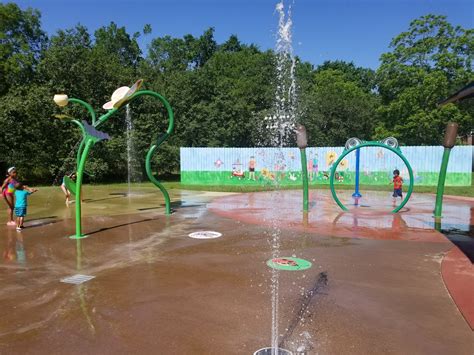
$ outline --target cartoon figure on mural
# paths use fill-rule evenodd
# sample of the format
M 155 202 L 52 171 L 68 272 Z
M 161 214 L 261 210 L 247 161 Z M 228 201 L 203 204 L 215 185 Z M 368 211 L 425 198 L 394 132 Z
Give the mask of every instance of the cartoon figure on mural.
M 383 149 L 379 149 L 376 154 L 376 159 L 378 160 L 382 160 L 381 165 L 384 168 L 382 169 L 386 169 L 386 163 L 385 154 Z M 378 181 L 377 173 L 376 175 L 375 173 L 373 178 L 375 182 Z M 369 176 L 370 174 L 369 168 L 367 165 L 366 169 L 367 171 L 366 175 Z
M 223 162 L 219 157 L 214 163 L 214 165 L 216 168 L 220 168 L 224 163 Z
M 269 180 L 274 181 L 275 179 L 275 174 L 270 172 L 267 168 L 262 168 L 261 171 L 261 173 L 263 177 L 265 180 Z
M 293 151 L 291 151 L 288 154 L 289 159 L 290 157 L 290 166 L 288 170 L 288 176 L 289 180 L 294 181 L 298 180 L 297 179 L 296 175 L 293 173 L 294 169 L 295 155 Z
M 344 180 L 345 172 L 343 172 L 349 168 L 349 163 L 347 159 L 343 159 L 337 168 L 341 170 L 340 171 L 335 173 L 335 179 L 339 182 L 343 182 Z
M 318 160 L 318 153 L 315 153 L 315 154 L 312 159 L 312 165 L 311 180 L 316 180 L 318 176 L 319 163 Z
M 249 172 L 249 176 L 248 180 L 256 180 L 255 171 L 256 165 L 256 161 L 254 156 L 251 156 L 248 165 Z
M 285 170 L 286 172 L 286 165 L 284 162 L 280 162 L 280 163 L 275 164 L 274 169 L 275 173 L 280 181 L 281 181 L 284 179 L 286 175 Z
M 231 178 L 236 177 L 239 179 L 239 180 L 244 178 L 245 176 L 245 175 L 242 169 L 242 164 L 241 164 L 239 159 L 237 159 L 237 161 L 232 164 L 232 171 Z
M 326 153 L 326 164 L 328 167 L 328 171 L 324 172 L 323 173 L 323 177 L 326 181 L 328 178 L 329 180 L 330 172 L 332 169 L 333 165 L 337 159 L 337 153 L 333 152 L 334 151 L 330 151 Z
M 274 166 L 275 175 L 276 175 L 278 180 L 281 181 L 285 178 L 285 174 L 286 168 L 285 157 L 283 152 L 279 152 L 275 154 L 275 158 L 276 162 Z
M 312 181 L 313 179 L 313 160 L 310 155 L 309 161 L 308 159 L 307 165 L 308 177 L 309 181 Z

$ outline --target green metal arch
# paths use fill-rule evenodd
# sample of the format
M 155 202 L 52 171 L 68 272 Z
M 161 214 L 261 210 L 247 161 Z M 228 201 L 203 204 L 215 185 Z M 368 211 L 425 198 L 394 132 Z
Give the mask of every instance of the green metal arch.
M 171 135 L 174 129 L 174 114 L 171 106 L 167 100 L 160 94 L 150 90 L 142 90 L 135 93 L 118 108 L 114 108 L 102 116 L 95 122 L 94 126 L 99 127 L 111 117 L 116 112 L 139 97 L 142 96 L 151 96 L 159 100 L 164 106 L 168 115 L 168 127 L 165 133 L 158 137 L 155 143 L 151 145 L 146 156 L 145 166 L 147 175 L 149 179 L 154 185 L 160 189 L 164 197 L 165 203 L 165 212 L 167 215 L 171 214 L 171 206 L 169 194 L 165 188 L 154 176 L 151 169 L 151 160 L 158 147 Z
M 367 147 L 380 147 L 391 151 L 401 158 L 404 163 L 407 167 L 409 173 L 410 181 L 409 188 L 402 203 L 394 209 L 393 208 L 392 213 L 397 213 L 405 206 L 409 199 L 413 191 L 414 181 L 413 172 L 411 166 L 399 148 L 393 148 L 383 143 L 379 142 L 362 142 L 362 143 L 349 149 L 345 149 L 341 155 L 336 161 L 333 165 L 331 170 L 330 181 L 330 187 L 332 196 L 335 201 L 343 211 L 348 211 L 347 207 L 341 202 L 337 195 L 335 191 L 334 183 L 335 175 L 337 168 L 340 162 L 349 154 L 353 151 L 360 148 Z
M 145 95 L 151 96 L 158 99 L 164 106 L 167 112 L 168 116 L 168 127 L 166 132 L 157 138 L 156 143 L 151 145 L 150 149 L 148 151 L 146 158 L 145 166 L 147 175 L 149 179 L 155 186 L 159 188 L 162 193 L 164 197 L 165 203 L 165 213 L 170 216 L 171 212 L 171 206 L 169 194 L 165 188 L 154 176 L 151 169 L 151 160 L 153 155 L 159 146 L 170 136 L 174 129 L 174 116 L 172 108 L 168 101 L 164 97 L 157 93 L 153 91 L 145 90 L 136 92 L 131 98 L 130 101 L 131 101 L 140 96 Z

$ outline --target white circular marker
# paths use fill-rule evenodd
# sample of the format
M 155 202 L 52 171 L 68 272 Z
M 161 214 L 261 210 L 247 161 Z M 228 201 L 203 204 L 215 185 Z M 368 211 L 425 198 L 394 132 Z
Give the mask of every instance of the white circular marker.
M 222 235 L 221 233 L 213 231 L 197 231 L 199 232 L 194 232 L 189 234 L 189 237 L 196 239 L 212 239 L 221 237 Z

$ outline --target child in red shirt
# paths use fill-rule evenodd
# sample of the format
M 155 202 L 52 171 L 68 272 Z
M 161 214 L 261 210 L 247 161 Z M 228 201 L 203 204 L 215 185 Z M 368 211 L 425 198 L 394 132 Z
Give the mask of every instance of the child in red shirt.
M 403 180 L 400 176 L 400 173 L 398 169 L 395 169 L 393 172 L 393 183 L 394 187 L 393 194 L 393 202 L 395 203 L 397 197 L 403 198 L 402 195 L 402 190 Z

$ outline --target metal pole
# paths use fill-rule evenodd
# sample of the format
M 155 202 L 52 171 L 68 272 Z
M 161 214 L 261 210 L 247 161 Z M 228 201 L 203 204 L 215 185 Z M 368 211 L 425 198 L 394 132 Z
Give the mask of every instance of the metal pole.
M 454 122 L 449 122 L 446 127 L 443 143 L 444 150 L 440 170 L 437 191 L 435 208 L 434 213 L 434 217 L 438 219 L 442 217 L 442 207 L 444 191 L 445 183 L 446 176 L 450 153 L 451 149 L 455 146 L 457 136 L 458 124 Z
M 356 161 L 355 180 L 355 191 L 352 195 L 352 197 L 357 198 L 363 197 L 362 196 L 359 190 L 359 186 L 360 168 L 360 148 L 356 149 Z
M 449 148 L 445 148 L 443 154 L 441 166 L 439 175 L 437 191 L 435 208 L 434 213 L 434 218 L 442 218 L 442 208 L 444 191 L 445 183 L 446 176 L 450 153 L 451 149 Z
M 301 161 L 302 169 L 303 194 L 303 210 L 306 214 L 307 213 L 309 209 L 309 200 L 308 195 L 309 197 L 308 184 L 307 162 L 305 148 L 300 148 Z
M 78 166 L 77 176 L 76 183 L 76 207 L 75 212 L 76 234 L 69 237 L 72 239 L 80 239 L 88 237 L 82 234 L 81 215 L 82 190 L 82 182 L 84 169 L 87 158 L 88 153 L 94 142 L 92 139 L 88 139 L 85 145 L 85 147 L 80 159 Z

